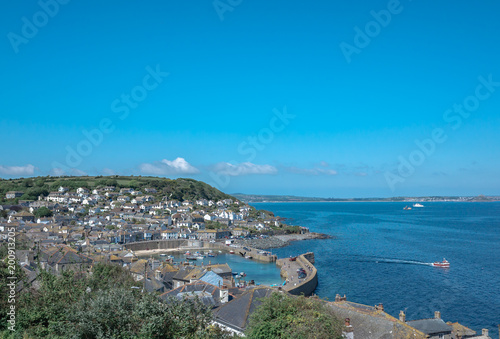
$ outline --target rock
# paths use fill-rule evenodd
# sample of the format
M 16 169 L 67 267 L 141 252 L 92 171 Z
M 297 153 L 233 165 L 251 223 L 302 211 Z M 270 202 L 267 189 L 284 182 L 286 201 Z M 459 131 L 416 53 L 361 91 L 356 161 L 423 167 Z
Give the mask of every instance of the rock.
M 313 233 L 299 234 L 277 235 L 262 239 L 252 239 L 238 240 L 237 243 L 245 246 L 260 249 L 264 249 L 277 248 L 284 247 L 288 245 L 290 241 L 294 241 L 314 239 L 327 239 L 332 237 L 326 234 L 317 233 L 311 232 Z

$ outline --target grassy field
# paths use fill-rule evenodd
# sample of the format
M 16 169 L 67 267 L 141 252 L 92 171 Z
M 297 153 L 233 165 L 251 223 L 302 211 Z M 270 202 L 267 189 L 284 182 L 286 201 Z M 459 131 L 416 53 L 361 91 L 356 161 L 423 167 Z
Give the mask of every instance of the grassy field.
M 131 188 L 140 190 L 146 188 L 155 188 L 161 194 L 168 195 L 170 199 L 185 200 L 201 199 L 214 200 L 218 200 L 230 198 L 236 199 L 203 182 L 185 178 L 173 179 L 143 176 L 90 176 L 68 177 L 49 177 L 42 177 L 11 179 L 4 179 L 0 180 L 0 202 L 16 202 L 19 200 L 36 200 L 40 196 L 47 196 L 50 192 L 55 191 L 61 186 L 66 187 L 73 191 L 80 187 L 91 189 L 108 186 L 114 186 L 118 189 L 123 188 Z M 7 200 L 4 195 L 9 191 L 19 191 L 25 193 L 22 197 L 15 199 Z

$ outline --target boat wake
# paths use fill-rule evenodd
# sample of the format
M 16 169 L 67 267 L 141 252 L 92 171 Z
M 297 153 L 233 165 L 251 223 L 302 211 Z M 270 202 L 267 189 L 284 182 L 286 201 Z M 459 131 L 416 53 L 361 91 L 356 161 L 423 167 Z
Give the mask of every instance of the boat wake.
M 417 261 L 409 260 L 390 259 L 382 259 L 377 261 L 379 263 L 386 263 L 405 264 L 416 265 L 433 266 L 433 263 L 429 263 Z
M 411 260 L 396 259 L 386 258 L 369 258 L 371 259 L 361 260 L 362 261 L 390 264 L 401 264 L 416 265 L 433 266 L 433 263 L 428 263 L 419 261 Z

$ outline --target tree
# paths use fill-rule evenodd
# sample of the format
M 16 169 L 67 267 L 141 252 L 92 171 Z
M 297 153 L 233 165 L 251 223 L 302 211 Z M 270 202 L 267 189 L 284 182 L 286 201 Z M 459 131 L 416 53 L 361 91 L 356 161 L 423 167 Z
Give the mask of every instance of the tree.
M 131 288 L 137 284 L 128 271 L 119 266 L 98 263 L 94 266 L 92 274 L 88 276 L 67 271 L 58 276 L 46 271 L 41 270 L 38 280 L 40 284 L 40 289 L 24 289 L 16 299 L 16 332 L 7 331 L 6 315 L 9 305 L 6 299 L 8 292 L 8 273 L 4 262 L 0 260 L 0 290 L 3 294 L 0 298 L 0 337 L 17 338 L 38 338 L 42 337 L 59 338 L 212 338 L 228 338 L 228 334 L 216 326 L 212 326 L 213 315 L 209 308 L 196 299 L 181 300 L 173 299 L 165 303 L 160 301 L 157 295 L 142 292 Z M 0 255 L 7 255 L 6 246 L 0 246 Z
M 53 213 L 51 210 L 44 206 L 41 207 L 34 212 L 36 213 L 34 213 L 37 218 L 46 217 L 50 217 L 54 214 Z
M 332 309 L 326 306 L 324 302 L 318 299 L 291 296 L 281 293 L 273 293 L 270 297 L 262 300 L 262 303 L 251 316 L 249 326 L 245 334 L 250 338 L 260 338 L 264 339 L 279 338 L 342 338 L 342 331 L 343 327 L 342 323 L 334 314 Z

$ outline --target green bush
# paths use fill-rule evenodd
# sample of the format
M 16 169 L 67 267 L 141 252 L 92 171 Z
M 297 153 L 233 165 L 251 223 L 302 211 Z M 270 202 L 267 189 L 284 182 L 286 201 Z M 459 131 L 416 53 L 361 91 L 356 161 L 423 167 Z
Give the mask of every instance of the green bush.
M 342 323 L 333 313 L 332 309 L 326 306 L 324 302 L 318 299 L 291 296 L 283 293 L 273 293 L 269 298 L 265 298 L 262 303 L 251 316 L 249 326 L 245 334 L 250 338 L 268 339 L 277 338 L 342 338 L 342 331 L 343 327 Z

